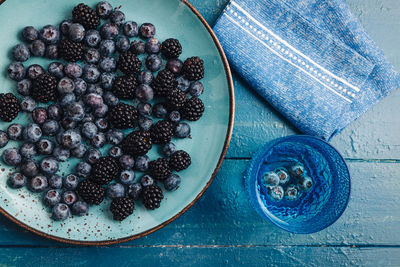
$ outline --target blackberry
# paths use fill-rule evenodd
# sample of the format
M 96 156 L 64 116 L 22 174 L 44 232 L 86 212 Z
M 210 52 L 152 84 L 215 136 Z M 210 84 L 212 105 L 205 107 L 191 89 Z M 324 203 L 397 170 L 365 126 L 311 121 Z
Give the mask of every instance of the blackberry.
M 137 88 L 138 82 L 134 75 L 128 75 L 126 76 L 121 76 L 116 78 L 114 82 L 112 87 L 112 91 L 114 95 L 121 99 L 133 99 L 135 96 L 136 86 Z
M 77 43 L 67 39 L 65 39 L 60 42 L 58 46 L 58 50 L 59 56 L 65 60 L 65 61 L 74 62 L 81 60 L 82 56 L 83 56 L 84 48 L 82 43 Z
M 204 62 L 198 57 L 192 57 L 185 60 L 182 71 L 184 75 L 188 80 L 193 81 L 202 79 L 204 76 L 204 65 L 203 67 Z
M 160 207 L 161 202 L 164 197 L 161 188 L 156 185 L 151 185 L 143 188 L 142 195 L 142 199 L 144 206 L 148 209 L 154 210 L 155 209 Z
M 149 132 L 141 130 L 132 132 L 127 136 L 126 136 L 121 145 L 122 148 L 124 153 L 134 156 L 142 156 L 146 154 L 152 147 L 151 137 Z
M 123 103 L 119 103 L 118 105 L 112 108 L 108 115 L 108 119 L 116 128 L 121 129 L 133 128 L 135 125 L 136 121 L 138 117 L 138 112 L 136 108 L 130 105 Z
M 174 132 L 172 123 L 166 120 L 161 120 L 151 127 L 150 131 L 151 135 L 151 139 L 154 144 L 165 144 L 171 141 Z
M 191 121 L 197 121 L 202 115 L 205 109 L 202 100 L 196 97 L 192 97 L 186 101 L 182 109 L 182 114 L 185 119 Z
M 103 185 L 110 183 L 113 179 L 117 179 L 120 175 L 120 169 L 118 164 L 114 158 L 110 157 L 102 157 L 93 165 L 92 169 L 90 179 L 94 182 L 98 184 Z
M 105 189 L 101 186 L 87 179 L 85 179 L 79 183 L 76 190 L 78 194 L 83 200 L 89 204 L 93 204 L 98 205 L 104 200 L 105 194 Z
M 72 17 L 74 22 L 82 24 L 86 29 L 95 29 L 100 25 L 100 21 L 99 17 L 93 9 L 86 5 L 82 3 L 81 3 L 74 8 L 72 12 Z
M 169 160 L 169 164 L 172 169 L 178 171 L 180 171 L 188 168 L 191 163 L 191 159 L 190 155 L 186 152 L 182 150 L 179 150 L 172 154 L 172 155 Z
M 168 160 L 164 158 L 157 158 L 159 159 L 150 162 L 148 170 L 149 170 L 151 176 L 155 179 L 160 180 L 164 180 L 170 176 L 172 172 L 171 171 Z
M 1 120 L 6 122 L 10 122 L 16 118 L 20 110 L 20 107 L 17 100 L 16 96 L 11 93 L 6 93 L 8 94 L 0 94 L 0 118 Z
M 174 88 L 168 92 L 167 98 L 167 102 L 168 106 L 171 110 L 179 110 L 184 106 L 186 99 L 186 94 L 179 89 L 178 88 Z
M 31 92 L 32 96 L 36 101 L 44 103 L 47 103 L 56 99 L 57 91 L 57 79 L 53 76 L 46 74 L 42 74 L 36 78 L 33 82 L 32 90 Z
M 170 89 L 175 88 L 177 84 L 173 73 L 167 69 L 164 69 L 159 72 L 156 77 L 151 84 L 151 86 L 153 89 L 156 96 L 167 96 L 167 95 L 170 90 Z
M 110 211 L 112 212 L 114 220 L 121 221 L 123 220 L 133 213 L 134 209 L 134 203 L 132 199 L 125 197 L 122 197 L 118 198 L 114 198 L 110 206 Z
M 179 56 L 182 52 L 182 47 L 178 39 L 169 38 L 162 43 L 161 48 L 161 52 L 163 55 L 165 57 L 169 59 L 174 58 L 178 58 Z
M 120 53 L 119 58 L 117 64 L 118 69 L 122 71 L 124 73 L 129 75 L 131 74 L 135 74 L 140 71 L 141 66 L 141 62 L 139 58 L 133 53 L 129 51 L 125 51 L 127 52 Z

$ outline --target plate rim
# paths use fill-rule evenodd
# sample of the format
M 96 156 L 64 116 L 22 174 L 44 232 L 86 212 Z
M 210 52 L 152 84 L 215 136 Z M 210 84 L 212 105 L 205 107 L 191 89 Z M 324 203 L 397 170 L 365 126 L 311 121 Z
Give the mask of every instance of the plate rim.
M 179 212 L 169 219 L 150 229 L 141 233 L 121 238 L 97 241 L 87 241 L 72 239 L 58 237 L 38 230 L 28 225 L 17 219 L 0 207 L 0 213 L 19 226 L 33 233 L 51 240 L 69 244 L 88 246 L 100 246 L 117 244 L 130 241 L 141 238 L 154 232 L 164 227 L 178 218 L 196 203 L 202 196 L 211 184 L 219 170 L 223 162 L 231 140 L 234 122 L 235 106 L 234 88 L 233 83 L 232 76 L 228 61 L 221 45 L 218 39 L 212 29 L 203 17 L 192 4 L 189 3 L 188 0 L 178 0 L 186 5 L 197 17 L 207 30 L 217 48 L 220 57 L 223 63 L 228 86 L 229 96 L 229 121 L 223 148 L 216 166 L 209 180 L 200 193 L 187 205 Z M 0 0 L 0 5 L 4 3 L 7 0 Z

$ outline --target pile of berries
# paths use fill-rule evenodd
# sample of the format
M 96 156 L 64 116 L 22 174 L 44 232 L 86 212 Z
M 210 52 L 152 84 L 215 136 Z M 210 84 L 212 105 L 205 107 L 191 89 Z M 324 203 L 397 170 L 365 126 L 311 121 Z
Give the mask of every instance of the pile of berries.
M 100 205 L 106 196 L 112 200 L 110 207 L 114 219 L 121 221 L 133 213 L 136 200 L 140 200 L 147 209 L 159 209 L 164 193 L 157 183 L 163 183 L 165 190 L 174 191 L 180 186 L 181 178 L 177 173 L 189 167 L 192 159 L 187 152 L 180 150 L 171 142 L 172 138 L 191 138 L 189 124 L 183 121 L 198 121 L 204 112 L 204 105 L 200 97 L 205 89 L 200 81 L 204 76 L 203 60 L 198 57 L 191 57 L 183 61 L 179 59 L 183 48 L 177 39 L 170 38 L 160 42 L 155 38 L 156 28 L 152 23 L 137 24 L 133 21 L 127 21 L 120 8 L 113 8 L 110 3 L 102 1 L 94 9 L 82 3 L 73 8 L 72 19 L 63 20 L 58 27 L 51 25 L 44 26 L 40 31 L 29 25 L 22 30 L 22 38 L 27 44 L 17 44 L 12 50 L 14 60 L 7 69 L 8 77 L 17 82 L 16 89 L 22 100 L 11 93 L 0 95 L 0 120 L 11 123 L 21 111 L 31 114 L 32 122 L 26 125 L 15 123 L 9 125 L 7 131 L 0 131 L 0 148 L 6 147 L 9 140 L 20 141 L 20 148 L 8 148 L 3 151 L 2 158 L 5 164 L 16 167 L 17 171 L 9 176 L 7 183 L 10 188 L 21 188 L 25 186 L 31 191 L 43 194 L 43 203 L 51 208 L 53 220 L 65 220 L 72 214 L 80 216 L 87 214 L 91 205 Z M 72 173 L 62 177 L 58 173 L 61 165 L 71 157 L 83 159 L 75 167 Z M 44 57 L 53 60 L 46 69 L 36 64 L 26 67 L 22 64 L 32 57 Z M 163 157 L 151 161 L 147 155 L 155 144 L 159 145 Z M 106 143 L 111 145 L 105 156 L 100 151 L 105 149 Z M 144 172 L 143 176 L 137 179 L 135 171 Z
M 303 165 L 297 163 L 290 166 L 285 167 L 281 167 L 274 170 L 266 173 L 262 176 L 262 180 L 263 184 L 267 187 L 268 191 L 268 195 L 272 200 L 277 201 L 281 201 L 283 198 L 289 201 L 293 201 L 298 200 L 302 193 L 310 191 L 313 186 L 313 182 L 311 178 L 307 175 Z

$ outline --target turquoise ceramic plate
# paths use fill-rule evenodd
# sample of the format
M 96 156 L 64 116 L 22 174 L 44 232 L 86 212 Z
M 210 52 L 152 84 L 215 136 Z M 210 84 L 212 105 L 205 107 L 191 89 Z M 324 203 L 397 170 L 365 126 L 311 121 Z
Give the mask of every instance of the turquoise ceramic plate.
M 1 212 L 19 225 L 43 236 L 60 241 L 81 244 L 108 244 L 126 241 L 141 237 L 163 227 L 187 210 L 202 194 L 210 184 L 221 164 L 229 143 L 233 124 L 234 105 L 233 88 L 229 68 L 221 47 L 208 25 L 188 2 L 176 0 L 110 0 L 114 7 L 121 5 L 128 19 L 138 23 L 151 22 L 157 27 L 157 38 L 163 40 L 169 37 L 179 38 L 184 49 L 181 58 L 197 55 L 204 59 L 206 72 L 204 80 L 205 92 L 202 98 L 207 108 L 201 121 L 191 123 L 193 139 L 174 140 L 178 147 L 187 151 L 192 155 L 192 166 L 179 174 L 183 177 L 181 186 L 177 191 L 165 193 L 165 198 L 160 209 L 148 212 L 138 201 L 134 214 L 121 223 L 112 220 L 108 210 L 109 200 L 98 206 L 92 206 L 88 216 L 71 218 L 61 223 L 52 221 L 49 213 L 40 202 L 40 196 L 24 189 L 14 190 L 7 187 L 6 182 L 7 175 L 13 170 L 1 163 L 0 198 Z M 69 18 L 73 7 L 82 1 L 43 0 L 29 1 L 7 0 L 0 7 L 0 19 L 1 31 L 0 50 L 2 54 L 0 61 L 1 76 L 0 83 L 1 92 L 15 92 L 15 83 L 7 78 L 5 70 L 10 62 L 9 53 L 11 47 L 20 42 L 19 33 L 24 26 L 31 25 L 39 28 L 48 24 L 56 25 L 65 18 Z M 62 165 L 61 174 L 68 174 L 78 160 L 73 160 Z M 47 67 L 49 61 L 34 58 L 23 64 L 26 66 L 37 63 Z M 25 124 L 29 117 L 25 114 L 19 116 L 16 121 Z M 151 158 L 157 157 L 157 146 L 150 153 Z M 86 4 L 93 6 L 98 2 L 94 0 L 85 0 Z M 1 122 L 0 129 L 6 129 L 9 124 Z M 9 143 L 8 147 L 17 147 L 18 143 Z

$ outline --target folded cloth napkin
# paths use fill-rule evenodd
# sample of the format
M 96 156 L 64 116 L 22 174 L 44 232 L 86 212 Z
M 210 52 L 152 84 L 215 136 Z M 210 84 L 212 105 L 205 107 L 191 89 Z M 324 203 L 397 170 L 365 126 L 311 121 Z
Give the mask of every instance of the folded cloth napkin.
M 350 11 L 344 0 L 231 0 L 219 18 L 214 29 L 234 70 L 277 110 L 281 113 L 302 132 L 328 140 L 356 119 L 370 107 L 400 85 L 400 76 L 396 71 Z

